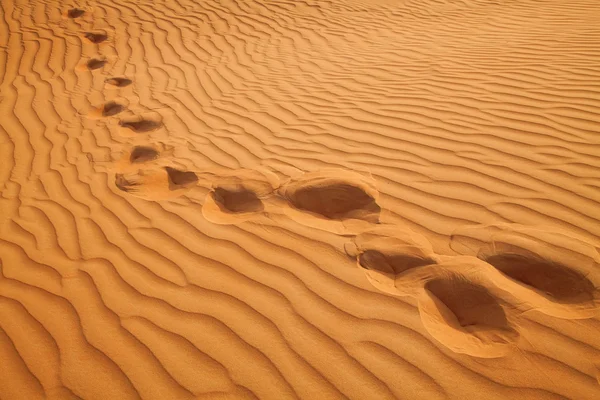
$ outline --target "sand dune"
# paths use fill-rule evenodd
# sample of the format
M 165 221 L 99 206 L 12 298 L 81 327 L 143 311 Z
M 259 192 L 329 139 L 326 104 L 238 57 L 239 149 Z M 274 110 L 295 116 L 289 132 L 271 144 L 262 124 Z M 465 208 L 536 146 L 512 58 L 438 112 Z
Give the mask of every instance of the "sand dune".
M 78 2 L 2 0 L 0 8 L 0 400 L 10 399 L 561 399 L 600 399 L 600 29 L 600 3 L 595 0 L 455 1 L 438 0 L 168 1 L 83 0 Z

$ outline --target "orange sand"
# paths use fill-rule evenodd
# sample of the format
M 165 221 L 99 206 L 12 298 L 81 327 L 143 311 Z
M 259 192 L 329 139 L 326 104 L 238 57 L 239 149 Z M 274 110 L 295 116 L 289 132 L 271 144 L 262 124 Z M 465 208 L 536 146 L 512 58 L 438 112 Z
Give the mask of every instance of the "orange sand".
M 1 0 L 0 13 L 0 400 L 70 399 L 275 399 L 402 399 L 413 400 L 600 399 L 600 2 L 596 0 L 462 0 L 159 0 L 113 1 Z

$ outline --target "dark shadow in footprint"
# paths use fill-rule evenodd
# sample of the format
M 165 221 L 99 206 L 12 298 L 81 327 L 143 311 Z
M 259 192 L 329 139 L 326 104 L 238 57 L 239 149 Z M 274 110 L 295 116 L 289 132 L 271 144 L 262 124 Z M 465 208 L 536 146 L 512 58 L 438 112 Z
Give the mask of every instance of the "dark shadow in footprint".
M 110 102 L 105 103 L 102 110 L 102 116 L 106 117 L 115 115 L 123 111 L 125 108 L 123 105 L 113 101 L 108 101 Z
M 437 279 L 428 282 L 424 287 L 435 296 L 455 315 L 458 322 L 462 327 L 477 326 L 487 326 L 495 328 L 505 329 L 509 327 L 505 312 L 496 299 L 483 287 L 466 281 L 462 279 Z
M 367 211 L 371 213 L 379 213 L 380 209 L 374 198 L 360 188 L 349 184 L 341 183 L 324 186 L 310 186 L 296 190 L 289 198 L 292 205 L 298 209 L 315 213 L 330 219 L 342 219 L 350 216 L 357 211 Z
M 593 300 L 594 285 L 582 274 L 561 264 L 541 259 L 534 256 L 528 257 L 523 255 L 506 253 L 488 256 L 484 260 L 509 277 L 531 287 L 552 297 L 561 302 L 568 303 L 578 303 L 585 301 Z
M 73 8 L 68 11 L 67 16 L 70 18 L 78 18 L 82 16 L 85 12 L 84 10 Z
M 367 250 L 359 255 L 358 260 L 360 266 L 365 269 L 398 275 L 410 269 L 430 265 L 437 262 L 430 258 L 423 258 L 408 254 L 400 254 L 386 255 L 376 250 Z
M 144 133 L 152 131 L 158 129 L 161 125 L 161 123 L 153 120 L 142 119 L 135 121 L 120 121 L 119 124 L 122 127 L 127 128 L 137 133 Z
M 182 171 L 169 167 L 164 167 L 168 175 L 169 187 L 170 190 L 175 190 L 187 187 L 194 184 L 198 181 L 198 177 L 195 173 L 187 171 Z
M 229 190 L 221 187 L 217 187 L 214 192 L 214 200 L 222 211 L 233 213 L 242 213 L 262 211 L 264 207 L 262 201 L 257 196 L 255 192 L 242 188 L 235 190 Z
M 95 70 L 103 67 L 107 62 L 106 60 L 97 58 L 91 58 L 87 63 L 87 65 L 88 69 L 93 70 Z
M 122 191 L 127 192 L 131 192 L 138 184 L 135 182 L 130 181 L 125 178 L 124 175 L 120 174 L 116 174 L 115 177 L 115 183 L 116 187 Z
M 98 44 L 107 40 L 108 36 L 104 33 L 100 33 L 86 32 L 84 35 L 84 37 L 93 43 Z
M 141 163 L 154 160 L 158 157 L 159 153 L 154 149 L 150 147 L 141 146 L 137 146 L 131 151 L 130 158 L 130 163 Z
M 118 77 L 114 77 L 112 78 L 106 79 L 106 83 L 112 86 L 120 87 L 124 87 L 129 86 L 132 82 L 133 81 L 127 78 Z

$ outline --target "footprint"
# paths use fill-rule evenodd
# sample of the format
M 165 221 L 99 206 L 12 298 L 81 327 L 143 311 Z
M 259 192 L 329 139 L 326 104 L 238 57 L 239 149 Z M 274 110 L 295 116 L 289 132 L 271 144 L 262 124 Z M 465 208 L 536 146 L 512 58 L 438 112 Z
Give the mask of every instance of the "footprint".
M 196 174 L 192 172 L 188 171 L 183 171 L 173 168 L 169 167 L 165 167 L 167 174 L 169 186 L 169 190 L 173 191 L 191 186 L 198 182 L 198 178 Z
M 114 101 L 110 101 L 106 103 L 105 103 L 102 110 L 102 116 L 104 117 L 113 116 L 121 112 L 125 109 L 125 105 L 118 103 Z
M 183 171 L 169 167 L 144 170 L 139 170 L 136 172 L 115 174 L 115 186 L 120 190 L 129 194 L 148 200 L 163 200 L 170 199 L 181 196 L 190 188 L 196 185 L 198 178 L 195 173 L 188 171 Z
M 85 32 L 84 37 L 94 44 L 98 44 L 103 42 L 107 40 L 108 39 L 108 35 L 106 33 L 102 32 Z
M 124 174 L 116 174 L 115 177 L 115 184 L 117 188 L 124 192 L 128 193 L 136 190 L 135 188 L 140 184 L 139 180 L 134 179 L 130 180 L 127 179 Z
M 574 319 L 590 318 L 598 314 L 600 307 L 600 256 L 594 246 L 568 232 L 557 232 L 556 230 L 527 227 L 516 224 L 495 224 L 461 228 L 453 233 L 451 240 L 451 247 L 462 254 L 474 255 L 490 264 L 499 272 L 501 279 L 496 279 L 496 284 L 508 291 L 527 309 L 534 309 L 557 318 Z
M 221 187 L 217 187 L 213 192 L 214 198 L 215 200 L 222 210 L 226 210 L 232 213 L 242 213 L 262 211 L 264 208 L 261 201 L 254 192 L 243 187 L 231 189 Z
M 133 82 L 130 79 L 121 77 L 112 77 L 114 78 L 109 78 L 104 81 L 108 85 L 118 87 L 124 87 L 128 86 Z
M 215 177 L 216 182 L 212 184 L 212 189 L 207 195 L 202 209 L 203 215 L 209 222 L 220 224 L 234 224 L 243 222 L 263 213 L 265 206 L 264 200 L 272 196 L 275 190 L 279 185 L 279 178 L 273 173 L 269 171 L 249 170 L 237 170 L 225 175 Z
M 438 260 L 429 241 L 423 236 L 408 229 L 395 226 L 379 226 L 357 236 L 344 246 L 348 255 L 356 258 L 358 267 L 363 271 L 370 283 L 380 291 L 394 295 L 417 295 L 424 284 L 418 279 L 413 279 L 415 270 L 437 264 Z
M 367 250 L 358 256 L 357 262 L 360 267 L 367 270 L 387 274 L 391 274 L 395 277 L 402 274 L 411 269 L 429 265 L 437 263 L 433 258 L 425 257 L 409 254 L 398 254 L 394 252 L 391 252 L 387 254 L 376 250 Z
M 89 114 L 89 117 L 95 119 L 105 117 L 113 116 L 118 114 L 124 111 L 126 107 L 126 104 L 119 101 L 109 101 L 99 107 L 94 108 Z
M 502 306 L 497 299 L 484 287 L 471 282 L 460 275 L 447 275 L 428 281 L 425 285 L 424 290 L 417 300 L 421 319 L 425 328 L 433 338 L 454 352 L 482 358 L 495 358 L 504 356 L 514 348 L 519 337 L 518 332 L 512 327 Z
M 102 68 L 107 62 L 108 61 L 104 58 L 91 58 L 86 64 L 87 68 L 90 70 L 94 70 Z
M 594 285 L 582 274 L 561 264 L 547 260 L 539 259 L 534 256 L 529 257 L 520 254 L 504 253 L 499 253 L 484 258 L 482 259 L 492 265 L 500 271 L 514 280 L 520 282 L 546 294 L 549 297 L 565 303 L 576 303 L 589 301 L 593 300 Z
M 151 171 L 162 169 L 171 165 L 170 158 L 173 154 L 173 148 L 158 142 L 157 143 L 134 146 L 110 157 L 116 160 L 111 163 L 111 169 L 114 173 L 128 176 L 133 180 L 140 180 L 136 176 L 140 174 L 140 169 Z M 157 172 L 157 174 L 161 174 L 166 177 L 165 181 L 168 185 L 168 175 L 167 170 Z
M 130 154 L 129 158 L 130 164 L 135 164 L 142 163 L 154 160 L 159 157 L 159 152 L 152 147 L 142 146 L 135 146 Z
M 84 10 L 76 8 L 72 8 L 74 9 L 70 9 L 67 13 L 68 18 L 72 18 L 73 19 L 81 17 L 85 12 Z
M 287 183 L 279 192 L 283 199 L 287 202 L 286 213 L 298 222 L 309 226 L 334 232 L 340 234 L 355 234 L 370 228 L 379 222 L 380 207 L 377 203 L 378 193 L 373 179 L 356 173 L 338 169 L 327 169 L 303 175 Z
M 501 300 L 503 292 L 494 286 L 493 281 L 500 273 L 487 263 L 473 256 L 443 256 L 435 254 L 431 244 L 425 237 L 406 228 L 380 225 L 357 236 L 345 245 L 346 254 L 356 258 L 358 267 L 364 272 L 370 283 L 382 292 L 398 296 L 410 296 L 417 299 L 421 319 L 426 330 L 439 342 L 454 352 L 461 353 L 476 357 L 492 358 L 504 356 L 514 347 L 519 335 L 510 322 L 501 304 L 510 304 Z
M 125 118 L 119 121 L 119 126 L 123 128 L 128 131 L 135 133 L 146 133 L 154 131 L 158 129 L 162 126 L 161 118 L 146 118 L 138 116 L 133 117 Z
M 360 188 L 351 184 L 340 182 L 330 182 L 324 185 L 311 185 L 299 188 L 288 198 L 292 205 L 301 210 L 308 211 L 325 217 L 329 219 L 342 219 L 349 216 L 358 210 L 365 210 L 376 204 L 374 198 Z

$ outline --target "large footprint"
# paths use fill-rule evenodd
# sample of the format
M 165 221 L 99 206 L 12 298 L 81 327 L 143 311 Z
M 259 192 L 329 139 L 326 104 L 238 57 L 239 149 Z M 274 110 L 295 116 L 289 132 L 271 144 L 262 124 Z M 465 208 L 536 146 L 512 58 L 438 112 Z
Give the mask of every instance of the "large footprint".
M 239 169 L 220 174 L 213 174 L 211 181 L 212 188 L 206 197 L 202 209 L 203 216 L 210 222 L 218 224 L 235 224 L 249 220 L 265 212 L 265 200 L 273 195 L 274 190 L 279 186 L 279 179 L 277 175 L 267 170 L 251 170 Z
M 454 352 L 487 358 L 501 357 L 513 349 L 519 335 L 504 311 L 508 304 L 500 300 L 499 293 L 492 294 L 489 289 L 492 280 L 499 280 L 500 274 L 488 264 L 474 257 L 468 256 L 453 257 L 436 255 L 430 243 L 425 237 L 410 230 L 392 226 L 379 226 L 356 237 L 345 246 L 346 253 L 356 258 L 359 267 L 373 286 L 386 293 L 399 296 L 410 296 L 417 299 L 421 319 L 425 328 L 433 338 Z
M 452 272 L 452 267 L 469 268 L 473 270 L 485 269 L 485 265 L 477 265 L 480 260 L 472 257 L 447 258 L 443 264 L 444 272 L 435 277 L 431 274 L 430 279 L 425 283 L 423 292 L 418 298 L 418 306 L 421 319 L 424 326 L 430 335 L 439 342 L 454 352 L 482 358 L 493 358 L 502 357 L 515 348 L 519 335 L 505 310 L 509 305 L 496 296 L 488 289 L 486 279 L 479 279 L 475 276 Z
M 551 316 L 568 319 L 580 319 L 592 317 L 597 314 L 600 307 L 600 255 L 594 246 L 570 233 L 553 230 L 528 227 L 516 224 L 494 224 L 460 228 L 453 233 L 450 246 L 461 254 L 474 255 L 492 265 L 505 279 L 496 283 L 507 290 L 521 303 L 524 308 L 537 310 Z
M 378 195 L 374 179 L 357 173 L 340 169 L 326 169 L 305 174 L 288 182 L 279 189 L 279 195 L 285 200 L 284 212 L 293 219 L 308 226 L 333 232 L 339 234 L 356 234 L 372 227 L 379 222 L 380 207 L 377 203 Z

